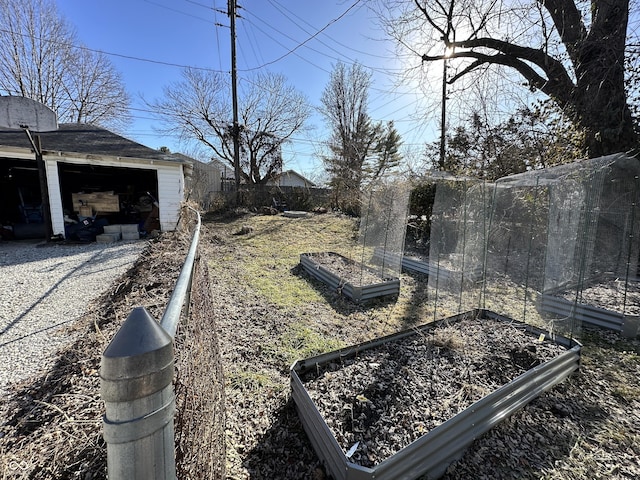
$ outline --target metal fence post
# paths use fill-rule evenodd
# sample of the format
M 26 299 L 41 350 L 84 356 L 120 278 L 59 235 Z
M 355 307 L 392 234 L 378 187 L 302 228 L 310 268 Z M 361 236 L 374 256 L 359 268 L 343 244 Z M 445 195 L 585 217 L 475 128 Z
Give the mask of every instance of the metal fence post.
M 172 383 L 174 371 L 174 355 L 172 338 L 143 307 L 137 307 L 132 311 L 103 354 L 101 366 L 101 394 L 105 404 L 106 413 L 103 419 L 103 435 L 107 445 L 107 466 L 109 480 L 176 480 L 174 444 L 174 425 L 175 399 Z

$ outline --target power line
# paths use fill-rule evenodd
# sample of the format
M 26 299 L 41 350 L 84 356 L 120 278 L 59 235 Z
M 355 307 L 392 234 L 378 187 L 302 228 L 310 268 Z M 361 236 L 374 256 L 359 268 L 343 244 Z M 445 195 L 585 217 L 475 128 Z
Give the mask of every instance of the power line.
M 381 96 L 390 94 L 401 95 L 413 95 L 415 92 L 397 92 L 399 86 L 392 90 L 386 90 L 371 86 L 371 90 L 378 92 Z M 359 65 L 374 72 L 389 74 L 393 74 L 393 70 L 372 67 L 358 63 Z M 306 58 L 294 53 L 297 56 L 303 61 L 330 75 L 331 71 L 324 68 L 312 62 Z M 284 47 L 284 45 L 274 38 L 270 36 L 256 25 L 249 21 L 245 18 L 244 20 L 252 25 L 270 38 L 275 42 Z M 342 61 L 341 59 L 328 56 L 322 52 L 315 50 L 308 46 L 304 48 L 308 48 L 317 52 L 318 53 L 334 60 Z M 244 78 L 242 80 L 253 84 L 261 88 L 264 86 L 255 83 L 248 79 Z M 398 71 L 402 71 L 399 68 Z M 246 70 L 241 70 L 242 71 L 248 71 Z
M 378 67 L 373 67 L 348 57 L 322 41 L 318 40 L 321 44 L 340 55 L 338 56 L 331 56 L 304 43 L 311 39 L 309 38 L 302 43 L 298 43 L 294 49 L 289 50 L 289 53 L 293 53 L 299 58 L 304 61 L 327 73 L 331 73 L 328 70 L 313 63 L 306 58 L 299 55 L 295 54 L 294 50 L 302 46 L 318 54 L 335 61 L 338 61 L 352 65 L 357 63 L 371 71 L 385 74 L 405 71 L 402 69 L 393 69 Z M 282 29 L 278 29 L 258 16 L 254 15 L 247 11 L 249 15 L 284 37 L 297 43 L 297 40 L 284 32 Z M 259 27 L 252 21 L 245 17 L 243 20 L 248 23 L 261 32 L 271 40 L 284 48 L 289 48 Z M 375 55 L 375 57 L 390 60 L 394 59 L 383 56 Z M 252 67 L 241 71 L 248 71 L 257 69 L 262 67 Z M 306 31 L 294 23 L 297 26 L 307 33 Z
M 58 41 L 51 39 L 46 41 L 52 44 L 75 48 L 106 55 L 141 62 L 179 68 L 190 68 L 196 70 L 215 73 L 228 74 L 228 69 L 217 69 L 188 65 L 142 57 L 99 50 L 66 42 Z M 329 26 L 341 19 L 354 8 L 361 4 L 361 0 L 357 0 L 340 15 L 332 20 L 321 29 L 311 35 L 305 40 L 297 44 L 294 48 L 290 49 L 282 56 L 275 60 L 265 63 L 259 67 L 255 67 L 249 70 L 255 70 L 277 62 L 289 55 L 295 55 L 315 67 L 326 73 L 331 73 L 331 72 L 298 55 L 297 50 L 303 46 L 314 51 L 328 58 L 337 59 L 319 51 L 312 49 L 308 44 L 312 39 L 317 38 L 321 34 L 326 35 L 324 32 Z M 146 1 L 148 3 L 186 15 L 195 17 L 203 21 L 208 21 L 203 18 L 187 14 L 187 13 L 161 5 L 151 1 Z M 399 96 L 398 87 L 390 91 L 372 87 L 372 90 L 385 94 L 391 93 Z M 362 65 L 366 68 L 379 72 L 388 74 L 392 71 L 388 69 L 376 69 Z M 151 119 L 148 117 L 128 114 L 131 119 Z M 212 8 L 192 0 L 185 0 L 188 2 L 206 8 Z M 157 113 L 150 110 L 130 108 L 130 110 L 141 112 Z M 248 24 L 264 33 L 264 31 L 259 29 L 254 23 L 247 20 Z M 320 43 L 333 51 L 336 50 L 323 42 Z M 393 121 L 397 122 L 410 121 L 409 119 L 399 119 Z M 376 110 L 382 108 L 392 101 L 387 101 L 384 105 L 376 108 Z M 220 43 L 218 40 L 218 53 L 220 48 Z M 28 35 L 19 33 L 24 37 L 28 37 Z M 216 27 L 216 37 L 219 31 Z M 264 88 L 261 84 L 256 86 Z M 0 31 L 11 33 L 1 29 Z M 245 80 L 255 84 L 248 79 Z M 217 10 L 213 8 L 214 12 Z M 408 92 L 407 95 L 412 94 Z
M 312 28 L 316 28 L 314 26 L 301 17 L 292 12 L 281 4 L 275 0 L 268 0 L 271 5 L 279 11 L 287 18 L 290 20 L 303 31 L 308 34 L 310 34 L 299 25 L 292 20 L 289 16 L 282 12 L 283 10 L 307 25 Z M 344 44 L 325 34 L 326 37 L 338 45 L 342 48 L 350 50 L 357 53 L 377 58 L 385 59 L 386 57 L 355 49 L 352 47 Z M 322 42 L 321 43 L 337 53 L 341 53 L 336 50 Z
M 277 44 L 286 49 L 289 48 L 257 25 L 246 17 L 243 17 L 243 24 L 247 24 L 250 25 L 257 30 L 267 37 L 272 41 Z M 306 58 L 294 52 L 294 55 L 300 59 L 321 70 L 330 73 L 322 67 L 315 64 Z M 291 40 L 298 41 L 274 28 L 273 26 L 258 17 L 254 17 L 263 23 L 270 28 L 286 37 Z M 308 48 L 314 51 L 319 54 L 324 55 L 323 53 L 306 46 Z M 242 70 L 245 71 L 253 70 L 254 68 Z M 245 29 L 245 31 L 249 31 L 249 29 Z M 263 59 L 260 63 L 264 63 Z
M 243 28 L 247 41 L 253 53 L 256 60 L 261 63 L 265 61 L 260 50 L 259 46 L 260 44 L 256 37 L 255 33 L 252 29 Z M 245 22 L 242 22 L 243 27 L 245 26 Z
M 218 9 L 215 8 L 215 2 L 214 5 L 214 9 L 213 7 L 214 17 L 214 28 L 216 37 L 216 44 L 218 52 L 218 57 L 219 67 L 221 71 L 222 69 L 222 62 L 221 58 L 222 58 L 220 47 L 219 29 L 215 27 L 218 23 L 217 18 L 217 14 L 219 13 Z
M 296 42 L 298 41 L 283 31 L 277 29 L 257 16 L 251 15 L 278 33 L 287 38 Z M 346 58 L 351 62 L 355 62 L 353 60 L 345 56 L 340 52 L 318 39 L 316 40 L 329 49 L 337 54 Z M 308 35 L 316 35 L 309 32 L 293 21 L 285 14 L 283 14 L 287 19 L 291 20 L 293 24 L 299 28 Z M 326 56 L 330 58 L 339 59 L 335 57 L 330 57 L 322 52 L 307 45 L 305 47 L 321 55 Z M 272 36 L 268 38 L 270 38 L 275 41 Z M 280 11 L 277 7 L 275 8 Z
M 145 2 L 158 7 L 186 16 L 200 20 L 209 23 L 209 20 L 207 20 L 203 18 L 183 11 L 178 9 L 172 8 L 162 4 L 154 2 L 150 0 L 144 0 Z M 204 6 L 195 2 L 189 2 L 192 3 L 202 6 Z
M 205 67 L 200 67 L 191 65 L 179 64 L 175 63 L 128 55 L 90 48 L 83 45 L 77 45 L 72 43 L 56 41 L 51 39 L 46 38 L 39 41 L 67 48 L 74 48 L 91 52 L 138 61 L 143 62 L 186 69 L 187 68 L 195 70 L 227 74 L 229 71 L 218 70 Z M 30 35 L 26 34 L 13 32 L 0 28 L 0 32 L 12 35 L 19 35 L 23 37 L 30 38 Z
M 188 3 L 189 3 L 208 9 L 214 9 L 215 11 L 215 6 L 213 7 L 197 2 L 193 0 L 184 0 Z
M 44 42 L 69 48 L 75 48 L 87 51 L 131 60 L 173 67 L 185 69 L 190 69 L 208 72 L 228 74 L 230 70 L 215 69 L 190 65 L 168 62 L 141 57 L 123 54 L 90 48 L 83 45 L 78 45 L 71 43 L 58 41 L 50 39 L 43 39 Z M 348 11 L 356 6 L 362 0 L 358 0 L 338 17 L 327 24 L 323 29 L 324 30 L 348 13 Z M 304 61 L 326 73 L 331 73 L 330 71 L 313 63 L 306 58 L 298 56 Z M 0 32 L 16 35 L 28 38 L 29 34 L 16 33 L 0 28 Z M 395 93 L 379 89 L 371 88 L 384 94 Z M 297 46 L 299 47 L 312 38 L 311 37 Z M 363 65 L 364 67 L 373 70 L 377 69 Z M 263 30 L 256 26 L 256 28 L 267 35 Z M 260 67 L 255 67 L 247 70 L 254 70 Z M 315 35 L 323 31 L 319 30 Z M 384 71 L 381 68 L 376 71 Z M 156 4 L 149 1 L 148 3 Z M 294 49 L 289 52 L 293 53 Z M 322 54 L 322 52 L 317 53 Z
M 292 52 L 295 56 L 299 58 L 303 61 L 313 66 L 326 73 L 331 73 L 330 71 L 312 62 L 306 58 L 294 52 Z M 285 48 L 288 48 L 277 40 L 270 36 L 256 25 L 246 19 L 242 19 L 246 22 L 249 23 L 279 45 Z M 248 71 L 257 70 L 259 67 L 247 69 L 241 69 L 239 70 L 245 72 Z
M 292 49 L 287 52 L 279 57 L 269 62 L 267 62 L 262 65 L 248 69 L 242 71 L 247 71 L 260 69 L 278 62 L 293 53 L 299 48 L 303 46 L 308 42 L 317 36 L 325 30 L 334 23 L 338 21 L 342 18 L 351 10 L 361 2 L 361 0 L 356 0 L 348 9 L 336 18 L 331 20 L 328 24 L 302 42 L 301 42 Z

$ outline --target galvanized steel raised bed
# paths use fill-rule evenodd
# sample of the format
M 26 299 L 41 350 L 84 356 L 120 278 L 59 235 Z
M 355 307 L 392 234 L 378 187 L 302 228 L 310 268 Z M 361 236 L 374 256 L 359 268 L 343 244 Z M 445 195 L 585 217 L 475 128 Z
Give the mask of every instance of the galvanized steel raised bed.
M 405 271 L 414 272 L 426 275 L 433 275 L 443 279 L 453 278 L 456 274 L 452 271 L 438 265 L 432 265 L 429 261 L 414 257 L 402 255 L 401 262 L 402 267 Z M 386 261 L 398 263 L 400 255 L 384 251 L 382 248 L 375 248 L 373 256 L 380 261 Z M 481 278 L 482 270 L 478 268 L 466 274 L 472 279 Z
M 640 334 L 640 316 L 636 315 L 628 315 L 586 304 L 573 302 L 553 293 L 546 293 L 541 295 L 538 300 L 538 307 L 539 311 L 561 317 L 574 317 L 585 324 L 615 331 L 626 337 L 634 337 Z
M 407 337 L 421 334 L 443 322 L 452 322 L 469 314 L 509 322 L 513 320 L 485 310 L 478 310 L 437 322 L 325 354 L 295 362 L 290 371 L 293 397 L 304 428 L 317 454 L 335 480 L 410 480 L 426 474 L 431 480 L 443 475 L 450 464 L 462 456 L 467 447 L 478 437 L 541 394 L 566 378 L 579 367 L 581 344 L 557 335 L 554 341 L 568 349 L 562 354 L 529 370 L 492 393 L 484 397 L 461 412 L 372 468 L 366 467 L 353 463 L 348 459 L 310 397 L 300 378 L 304 372 L 333 361 L 356 356 L 359 352 Z M 549 334 L 539 329 L 522 324 L 532 335 Z
M 319 254 L 308 253 L 300 254 L 300 262 L 304 269 L 312 276 L 326 284 L 332 288 L 356 302 L 363 302 L 378 297 L 395 296 L 399 295 L 400 281 L 398 277 L 380 277 L 380 282 L 359 286 L 357 286 L 343 279 L 337 274 L 320 265 L 314 260 L 314 256 Z M 344 260 L 357 265 L 376 275 L 377 273 L 374 269 L 369 267 L 347 259 L 341 255 L 331 252 L 326 252 L 321 255 L 334 255 Z
M 427 275 L 434 275 L 438 273 L 438 268 L 430 265 L 428 261 L 424 261 L 420 259 L 409 257 L 405 255 L 401 256 L 393 253 L 387 252 L 380 248 L 376 248 L 374 251 L 374 257 L 379 261 L 387 261 L 396 264 L 400 261 L 403 269 L 407 271 L 415 272 Z M 440 271 L 441 274 L 446 274 L 446 272 Z

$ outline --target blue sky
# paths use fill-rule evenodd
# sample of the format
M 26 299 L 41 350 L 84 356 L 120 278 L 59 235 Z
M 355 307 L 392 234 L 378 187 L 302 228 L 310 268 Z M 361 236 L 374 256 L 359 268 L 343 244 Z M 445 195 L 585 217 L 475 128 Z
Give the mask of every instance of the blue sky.
M 394 44 L 387 40 L 364 0 L 239 0 L 237 27 L 237 62 L 239 79 L 258 69 L 284 74 L 290 83 L 306 94 L 312 105 L 319 106 L 321 93 L 329 80 L 333 65 L 339 60 L 349 64 L 356 61 L 373 71 L 373 82 L 370 91 L 369 114 L 376 120 L 393 120 L 408 149 L 421 150 L 423 143 L 437 139 L 437 118 L 417 120 L 422 95 L 413 84 L 396 85 L 396 74 L 405 67 L 394 51 Z M 132 111 L 135 121 L 125 136 L 153 148 L 167 146 L 173 151 L 185 150 L 175 140 L 159 135 L 153 128 L 156 123 L 141 98 L 153 100 L 161 97 L 163 87 L 179 79 L 183 68 L 190 66 L 230 72 L 230 44 L 229 17 L 217 10 L 226 11 L 227 0 L 57 0 L 58 10 L 76 29 L 80 41 L 89 48 L 105 52 L 121 74 L 126 87 L 133 99 Z M 324 123 L 317 114 L 310 119 L 311 132 L 295 136 L 292 144 L 283 150 L 285 167 L 316 178 L 322 173 L 322 163 L 318 157 L 327 134 Z

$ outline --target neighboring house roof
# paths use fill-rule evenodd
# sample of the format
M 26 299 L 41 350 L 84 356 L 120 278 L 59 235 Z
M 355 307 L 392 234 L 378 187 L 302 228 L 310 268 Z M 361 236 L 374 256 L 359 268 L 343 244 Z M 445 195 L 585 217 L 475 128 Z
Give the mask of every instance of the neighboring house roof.
M 179 163 L 184 163 L 184 160 L 176 155 L 164 153 L 135 142 L 103 128 L 86 124 L 60 124 L 58 130 L 38 133 L 33 131 L 31 135 L 39 135 L 43 152 L 61 152 L 88 155 L 97 155 L 155 160 L 160 160 Z M 0 130 L 0 150 L 3 146 L 25 148 L 32 148 L 25 132 L 19 128 L 9 130 Z
M 177 152 L 170 154 L 173 156 L 183 160 L 186 162 L 195 163 L 200 163 L 204 164 L 204 162 L 202 162 L 194 158 L 178 152 Z
M 297 172 L 293 170 L 288 170 L 275 175 L 274 175 L 268 183 L 277 184 L 281 184 L 282 180 L 286 179 L 293 180 L 297 180 L 306 186 L 313 187 L 315 186 L 315 184 Z

